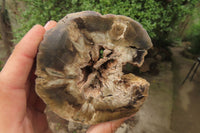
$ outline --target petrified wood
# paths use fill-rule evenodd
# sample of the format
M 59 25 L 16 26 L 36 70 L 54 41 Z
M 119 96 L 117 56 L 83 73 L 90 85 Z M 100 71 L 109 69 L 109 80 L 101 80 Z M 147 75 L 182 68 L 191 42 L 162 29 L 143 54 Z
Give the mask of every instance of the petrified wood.
M 152 47 L 151 39 L 149 37 L 147 33 L 139 23 L 128 17 L 117 15 L 107 14 L 109 15 L 102 15 L 96 12 L 90 11 L 69 14 L 58 22 L 57 26 L 46 32 L 43 40 L 40 45 L 37 60 L 37 68 L 36 73 L 37 77 L 36 82 L 36 89 L 37 93 L 47 105 L 47 108 L 63 119 L 86 124 L 94 124 L 121 118 L 128 116 L 138 111 L 148 94 L 149 83 L 145 80 L 133 74 L 127 74 L 123 73 L 123 66 L 130 63 L 139 67 L 141 66 L 148 49 Z

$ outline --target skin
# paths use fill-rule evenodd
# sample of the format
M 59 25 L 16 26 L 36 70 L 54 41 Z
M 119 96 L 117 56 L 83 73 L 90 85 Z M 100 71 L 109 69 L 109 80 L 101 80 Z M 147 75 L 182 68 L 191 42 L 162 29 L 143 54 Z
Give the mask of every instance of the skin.
M 57 24 L 55 21 L 49 21 L 44 27 L 40 25 L 35 25 L 22 39 L 16 46 L 6 63 L 4 67 L 0 73 L 0 132 L 3 133 L 51 133 L 47 123 L 45 114 L 43 112 L 45 108 L 45 105 L 41 99 L 37 95 L 34 90 L 35 82 L 35 77 L 34 73 L 35 69 L 35 59 L 37 52 L 38 47 L 43 38 L 44 33 L 53 27 Z M 103 123 L 92 126 L 88 129 L 87 133 L 113 133 L 127 118 L 123 118 L 118 120 Z

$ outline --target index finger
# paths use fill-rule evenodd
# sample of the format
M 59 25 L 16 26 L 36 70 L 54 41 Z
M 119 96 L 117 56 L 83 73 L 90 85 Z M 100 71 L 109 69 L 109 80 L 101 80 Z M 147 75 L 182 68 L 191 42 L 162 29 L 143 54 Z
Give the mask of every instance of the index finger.
M 7 85 L 12 84 L 12 86 L 16 88 L 20 88 L 24 87 L 23 85 L 25 84 L 30 71 L 36 54 L 39 43 L 42 41 L 44 33 L 45 33 L 45 29 L 43 26 L 39 25 L 35 25 L 23 38 L 16 46 L 4 67 L 0 73 L 3 78 L 4 81 Z

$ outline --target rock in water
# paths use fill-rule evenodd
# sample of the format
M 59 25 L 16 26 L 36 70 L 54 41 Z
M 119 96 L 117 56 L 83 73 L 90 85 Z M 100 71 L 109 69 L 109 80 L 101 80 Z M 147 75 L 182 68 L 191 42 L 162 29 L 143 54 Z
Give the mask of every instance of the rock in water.
M 139 67 L 143 64 L 144 57 L 147 53 L 147 50 L 153 46 L 150 38 L 145 30 L 139 23 L 126 16 L 109 14 L 107 15 L 102 15 L 96 12 L 88 11 L 75 13 L 69 14 L 59 21 L 55 27 L 45 33 L 44 38 L 39 47 L 39 52 L 37 56 L 37 66 L 36 73 L 37 77 L 36 82 L 36 92 L 46 104 L 49 110 L 51 111 L 61 118 L 67 120 L 87 124 L 94 124 L 129 116 L 138 111 L 148 94 L 149 84 L 146 80 L 132 74 L 123 74 L 123 66 L 130 63 Z

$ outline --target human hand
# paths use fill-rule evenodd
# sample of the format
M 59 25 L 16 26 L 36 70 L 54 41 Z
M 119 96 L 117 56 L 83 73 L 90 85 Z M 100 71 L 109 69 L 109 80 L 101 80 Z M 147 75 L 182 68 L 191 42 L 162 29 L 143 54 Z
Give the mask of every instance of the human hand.
M 88 129 L 87 133 L 114 133 L 123 122 L 128 119 L 134 116 L 134 114 L 129 117 L 127 117 L 120 119 L 111 121 L 102 123 L 92 126 Z
M 43 27 L 39 25 L 34 26 L 23 38 L 16 46 L 13 52 L 4 67 L 0 73 L 0 129 L 0 133 L 51 133 L 47 123 L 46 117 L 44 113 L 45 105 L 42 101 L 36 94 L 34 89 L 35 87 L 35 77 L 34 72 L 35 68 L 34 61 L 37 51 L 40 42 L 42 41 L 45 31 L 48 30 L 56 25 L 56 21 L 51 21 Z M 128 118 L 124 118 L 122 119 L 103 123 L 90 127 L 87 133 L 111 133 L 115 131 L 119 127 L 123 121 Z

